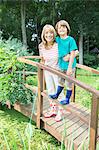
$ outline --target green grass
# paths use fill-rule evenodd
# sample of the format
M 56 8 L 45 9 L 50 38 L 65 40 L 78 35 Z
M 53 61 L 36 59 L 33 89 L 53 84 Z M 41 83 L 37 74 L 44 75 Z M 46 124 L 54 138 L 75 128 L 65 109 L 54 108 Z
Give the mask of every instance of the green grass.
M 99 90 L 99 75 L 97 75 L 90 73 L 90 72 L 78 69 L 77 72 L 77 79 L 82 82 L 88 85 L 89 85 L 94 88 L 98 90 Z M 77 86 L 76 87 L 76 101 L 81 104 L 88 108 L 92 107 L 91 106 L 91 104 L 92 94 L 85 90 Z
M 28 123 L 30 122 L 29 118 L 26 117 L 20 113 L 12 109 L 11 111 L 3 106 L 1 110 L 0 108 L 0 150 L 3 148 L 3 150 L 29 150 L 29 144 L 31 150 L 38 150 L 42 147 L 40 146 L 46 146 L 46 145 L 51 147 L 51 150 L 54 150 L 55 148 L 59 149 L 60 147 L 56 139 L 43 130 L 37 129 L 35 124 L 32 120 L 31 124 Z M 30 143 L 28 143 L 29 141 L 30 138 Z M 8 148 L 7 146 L 8 144 Z

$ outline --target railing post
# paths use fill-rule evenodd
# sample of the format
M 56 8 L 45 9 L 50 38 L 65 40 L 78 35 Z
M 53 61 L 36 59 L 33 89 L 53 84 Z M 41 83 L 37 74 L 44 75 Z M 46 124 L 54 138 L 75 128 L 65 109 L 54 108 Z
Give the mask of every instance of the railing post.
M 26 81 L 26 78 L 25 69 L 23 69 L 23 81 Z
M 43 75 L 43 90 L 46 90 L 46 84 L 44 74 Z
M 96 150 L 97 135 L 98 120 L 98 116 L 99 102 L 99 97 L 97 97 L 94 93 L 92 97 L 91 113 L 90 128 L 90 137 L 89 150 Z
M 71 100 L 72 102 L 75 102 L 75 90 L 76 90 L 76 87 L 74 83 L 72 84 L 72 96 L 71 96 Z M 76 70 L 74 71 L 74 76 L 76 78 Z M 76 68 L 77 69 L 77 68 Z
M 41 93 L 43 90 L 43 69 L 42 69 L 38 67 L 38 93 L 37 106 L 37 127 L 40 128 L 41 126 L 40 122 L 40 118 L 42 114 L 43 110 L 43 95 L 42 97 Z

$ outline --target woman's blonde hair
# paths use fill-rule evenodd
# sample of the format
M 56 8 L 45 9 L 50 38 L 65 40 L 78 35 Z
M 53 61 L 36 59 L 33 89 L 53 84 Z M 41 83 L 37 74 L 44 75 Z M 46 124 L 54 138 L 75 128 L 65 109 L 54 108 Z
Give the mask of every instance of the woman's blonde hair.
M 68 22 L 64 20 L 61 20 L 57 22 L 55 28 L 58 35 L 58 28 L 59 24 L 61 26 L 66 26 L 67 30 L 67 36 L 70 32 L 70 26 Z
M 42 42 L 44 45 L 45 46 L 47 46 L 47 41 L 45 39 L 45 34 L 46 30 L 48 30 L 52 32 L 53 32 L 54 38 L 53 37 L 53 42 L 54 44 L 56 33 L 56 32 L 53 26 L 49 24 L 46 24 L 43 28 L 41 36 Z

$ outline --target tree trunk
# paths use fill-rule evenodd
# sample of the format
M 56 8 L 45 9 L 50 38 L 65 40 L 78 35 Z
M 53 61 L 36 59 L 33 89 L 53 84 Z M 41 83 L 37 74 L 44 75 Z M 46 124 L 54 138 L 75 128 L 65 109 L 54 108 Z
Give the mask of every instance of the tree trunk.
M 25 47 L 26 49 L 27 47 L 27 39 L 26 34 L 25 21 L 25 1 L 23 0 L 21 0 L 21 24 L 22 34 L 22 38 L 23 44 Z
M 79 64 L 83 64 L 83 33 L 82 26 L 80 26 L 80 31 L 79 44 Z
M 87 37 L 87 52 L 89 55 L 89 34 Z
M 36 45 L 38 50 L 39 41 L 40 43 L 38 31 L 38 26 L 37 17 L 36 20 L 36 27 L 37 39 L 37 44 Z
M 52 10 L 53 12 L 52 21 L 53 27 L 55 24 L 55 1 L 53 0 L 52 3 L 53 8 Z

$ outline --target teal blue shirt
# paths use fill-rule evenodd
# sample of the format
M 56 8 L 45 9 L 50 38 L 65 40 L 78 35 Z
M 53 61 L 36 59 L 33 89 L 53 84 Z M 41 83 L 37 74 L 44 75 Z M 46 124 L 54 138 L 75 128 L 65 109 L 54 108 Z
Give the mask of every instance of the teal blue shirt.
M 56 37 L 56 41 L 58 44 L 58 63 L 61 70 L 67 70 L 68 68 L 69 62 L 64 61 L 63 58 L 65 56 L 68 54 L 70 54 L 70 52 L 78 49 L 75 41 L 73 37 L 69 36 L 65 39 L 61 39 L 58 35 L 58 37 Z M 73 68 L 77 67 L 76 66 L 76 58 L 74 58 L 74 61 L 72 67 Z

